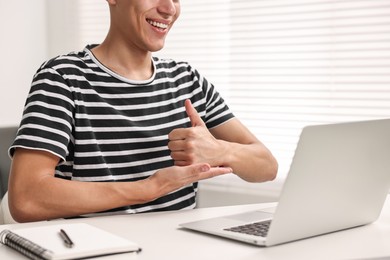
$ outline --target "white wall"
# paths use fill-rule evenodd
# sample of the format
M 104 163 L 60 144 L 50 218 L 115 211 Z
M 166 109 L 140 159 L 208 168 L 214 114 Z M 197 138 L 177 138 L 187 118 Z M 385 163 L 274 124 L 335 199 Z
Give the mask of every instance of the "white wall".
M 1 53 L 0 60 L 0 87 L 1 91 L 0 100 L 0 126 L 16 125 L 19 124 L 22 114 L 24 103 L 29 90 L 32 77 L 39 66 L 47 57 L 47 25 L 45 0 L 26 0 L 12 1 L 0 0 L 0 49 Z
M 78 42 L 80 37 L 78 27 L 79 26 L 78 21 L 79 17 L 78 12 L 78 7 L 77 2 L 81 2 L 78 0 L 60 0 L 56 1 L 50 0 L 46 0 L 47 14 L 47 19 L 50 25 L 47 30 L 48 56 L 51 58 L 61 54 L 65 54 L 74 51 L 82 50 L 83 46 Z
M 1 91 L 0 100 L 0 127 L 5 126 L 18 125 L 21 119 L 24 105 L 34 73 L 44 61 L 57 55 L 80 49 L 84 46 L 77 46 L 77 30 L 73 30 L 77 25 L 77 16 L 75 0 L 58 1 L 48 0 L 28 0 L 12 1 L 0 0 L 0 49 L 1 53 L 0 64 L 0 87 Z

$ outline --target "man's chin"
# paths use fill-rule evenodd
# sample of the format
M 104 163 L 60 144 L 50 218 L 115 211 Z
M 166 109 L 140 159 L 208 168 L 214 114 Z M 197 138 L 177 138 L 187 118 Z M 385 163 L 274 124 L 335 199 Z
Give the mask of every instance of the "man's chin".
M 150 48 L 150 51 L 153 52 L 157 52 L 163 49 L 164 45 L 163 45 L 159 47 L 156 47 Z
M 153 52 L 157 52 L 161 50 L 165 45 L 165 40 L 163 41 L 159 41 L 158 43 L 154 42 L 155 43 L 149 44 L 148 48 L 149 46 L 149 51 Z

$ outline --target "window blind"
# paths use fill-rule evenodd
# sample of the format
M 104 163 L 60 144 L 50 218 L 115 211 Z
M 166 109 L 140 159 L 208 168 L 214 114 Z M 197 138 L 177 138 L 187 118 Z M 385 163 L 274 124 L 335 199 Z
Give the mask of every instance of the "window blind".
M 181 16 L 168 36 L 165 49 L 155 55 L 187 61 L 199 70 L 221 93 L 237 117 L 263 142 L 268 146 L 279 161 L 278 179 L 282 182 L 288 171 L 301 129 L 306 125 L 381 118 L 390 117 L 390 2 L 386 0 L 215 0 L 181 0 L 182 10 Z M 106 3 L 102 4 L 92 0 L 82 0 L 80 4 L 80 16 L 86 16 L 81 21 L 80 30 L 81 40 L 89 43 L 98 39 L 102 40 L 108 28 L 108 13 Z M 222 176 L 208 181 L 208 185 L 233 189 L 258 190 L 258 186 L 247 184 L 230 176 Z

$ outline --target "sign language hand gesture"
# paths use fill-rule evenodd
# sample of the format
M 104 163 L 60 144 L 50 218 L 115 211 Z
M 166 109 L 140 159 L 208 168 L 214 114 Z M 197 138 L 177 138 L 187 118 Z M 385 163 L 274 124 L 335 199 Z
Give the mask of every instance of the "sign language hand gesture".
M 153 200 L 167 194 L 180 188 L 202 180 L 215 177 L 220 175 L 232 173 L 232 169 L 228 167 L 212 167 L 206 163 L 200 163 L 187 166 L 179 167 L 181 166 L 174 166 L 158 170 L 155 174 L 144 180 L 149 182 L 148 186 L 149 190 L 153 190 L 157 191 L 156 195 L 151 199 Z
M 171 151 L 171 156 L 177 166 L 184 166 L 199 163 L 209 163 L 212 167 L 220 166 L 220 159 L 224 152 L 223 145 L 210 133 L 205 124 L 193 106 L 190 100 L 185 100 L 185 106 L 186 112 L 191 122 L 192 127 L 188 128 L 181 128 L 175 129 L 169 133 L 168 137 L 169 139 L 168 147 Z

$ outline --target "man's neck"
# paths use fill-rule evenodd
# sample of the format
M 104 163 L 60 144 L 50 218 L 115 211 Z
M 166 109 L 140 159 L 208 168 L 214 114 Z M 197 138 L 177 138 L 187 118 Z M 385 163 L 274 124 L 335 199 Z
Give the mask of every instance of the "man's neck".
M 153 69 L 151 57 L 151 53 L 146 51 L 140 51 L 134 48 L 130 48 L 130 47 L 124 44 L 116 43 L 114 44 L 106 39 L 102 44 L 92 49 L 92 51 L 96 58 L 104 65 L 116 73 L 128 79 L 135 80 L 146 80 L 150 78 L 153 74 Z

